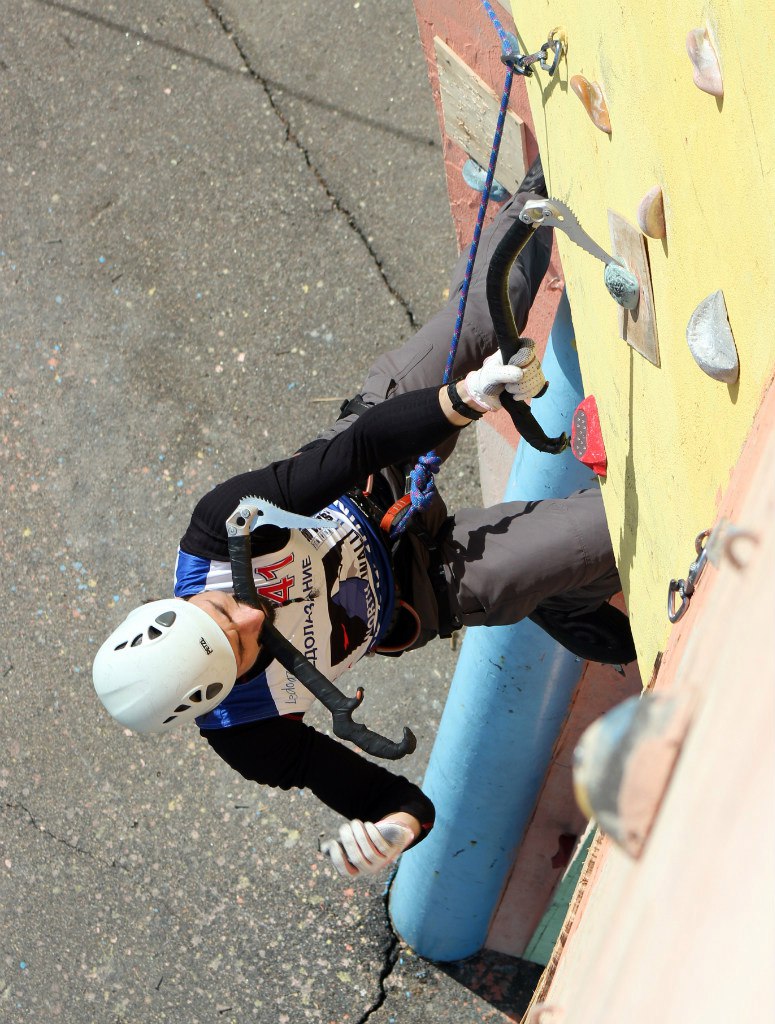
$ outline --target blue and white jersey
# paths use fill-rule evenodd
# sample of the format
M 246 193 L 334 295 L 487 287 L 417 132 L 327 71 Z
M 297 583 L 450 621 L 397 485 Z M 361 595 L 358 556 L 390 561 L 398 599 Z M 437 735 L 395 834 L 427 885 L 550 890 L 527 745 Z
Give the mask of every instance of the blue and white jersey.
M 346 497 L 339 498 L 317 515 L 332 522 L 329 530 L 291 530 L 286 545 L 277 551 L 251 559 L 257 591 L 277 606 L 275 626 L 322 674 L 332 681 L 351 667 L 379 641 L 391 622 L 394 603 L 393 577 L 384 543 L 361 511 Z M 219 729 L 267 718 L 305 712 L 316 698 L 276 661 L 272 662 L 264 672 L 238 680 L 228 697 L 216 708 L 196 720 L 201 729 Z M 230 563 L 204 558 L 178 550 L 174 593 L 178 598 L 209 590 L 234 591 Z

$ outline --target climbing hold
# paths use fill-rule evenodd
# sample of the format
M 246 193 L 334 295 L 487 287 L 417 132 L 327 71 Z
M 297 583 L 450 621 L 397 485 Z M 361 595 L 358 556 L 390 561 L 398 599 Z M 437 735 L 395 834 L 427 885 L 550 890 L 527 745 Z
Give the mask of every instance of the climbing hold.
M 648 191 L 639 204 L 637 215 L 638 224 L 642 232 L 647 236 L 658 239 L 666 238 L 666 225 L 664 213 L 664 201 L 661 187 L 657 185 Z
M 610 710 L 586 729 L 574 751 L 573 782 L 576 800 L 583 813 L 597 822 L 602 830 L 630 856 L 638 857 L 651 830 L 675 765 L 690 719 L 690 702 L 661 694 L 647 693 L 640 697 L 632 697 Z
M 465 163 L 462 170 L 463 179 L 469 187 L 481 193 L 484 193 L 487 175 L 487 171 L 470 157 Z M 509 193 L 505 187 L 493 178 L 490 189 L 490 198 L 493 202 L 500 203 L 509 198 Z
M 554 42 L 559 40 L 563 55 L 567 54 L 568 46 L 568 36 L 567 29 L 562 25 L 557 25 L 548 33 L 548 40 Z
M 686 331 L 687 341 L 692 355 L 702 370 L 712 378 L 728 384 L 734 383 L 739 377 L 739 362 L 733 335 L 729 324 L 723 292 L 718 290 L 702 300 L 691 315 Z
M 718 58 L 706 27 L 689 30 L 686 39 L 686 46 L 688 54 L 693 66 L 693 82 L 700 90 L 718 97 L 722 97 L 724 93 L 722 76 Z
M 595 397 L 590 395 L 582 401 L 576 409 L 572 418 L 571 441 L 571 448 L 574 455 L 581 463 L 588 466 L 599 476 L 605 476 L 607 472 L 607 456 L 601 430 L 598 410 Z
M 635 310 L 639 304 L 640 296 L 640 284 L 636 275 L 620 264 L 613 262 L 606 265 L 604 271 L 604 281 L 609 293 L 619 305 L 628 310 Z
M 574 75 L 570 80 L 571 87 L 581 101 L 594 125 L 607 134 L 611 134 L 611 126 L 609 114 L 605 99 L 601 87 L 595 82 L 591 82 L 581 75 Z
M 746 568 L 754 553 L 754 548 L 758 546 L 761 538 L 752 531 L 737 525 L 722 517 L 711 532 L 706 541 L 704 549 L 710 562 L 718 567 L 724 557 L 738 571 Z
M 561 1006 L 544 1002 L 538 1002 L 529 1009 L 528 1024 L 559 1024 L 565 1016 L 564 1010 Z

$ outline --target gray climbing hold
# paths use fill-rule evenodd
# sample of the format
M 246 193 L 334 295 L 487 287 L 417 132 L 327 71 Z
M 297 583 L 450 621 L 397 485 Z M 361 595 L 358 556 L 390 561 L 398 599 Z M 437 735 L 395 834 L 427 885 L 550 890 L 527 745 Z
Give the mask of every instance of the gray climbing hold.
M 607 712 L 587 727 L 574 750 L 573 763 L 573 787 L 577 802 L 583 813 L 597 822 L 602 830 L 630 856 L 639 858 L 656 819 L 687 730 L 690 712 L 688 701 L 663 693 L 646 693 L 639 697 L 631 697 Z
M 739 371 L 739 362 L 732 332 L 729 324 L 723 292 L 719 289 L 702 300 L 691 315 L 686 331 L 687 341 L 692 355 L 702 370 L 712 378 L 728 384 L 734 383 L 738 379 Z
M 488 172 L 475 161 L 469 158 L 464 165 L 462 171 L 463 178 L 467 185 L 476 191 L 483 192 L 485 187 Z M 493 202 L 500 203 L 509 198 L 509 193 L 506 188 L 495 179 L 492 180 L 490 192 L 490 197 Z
M 610 294 L 619 305 L 629 310 L 637 308 L 640 298 L 640 285 L 636 275 L 621 265 L 614 263 L 610 263 L 605 266 L 604 277 L 605 284 Z

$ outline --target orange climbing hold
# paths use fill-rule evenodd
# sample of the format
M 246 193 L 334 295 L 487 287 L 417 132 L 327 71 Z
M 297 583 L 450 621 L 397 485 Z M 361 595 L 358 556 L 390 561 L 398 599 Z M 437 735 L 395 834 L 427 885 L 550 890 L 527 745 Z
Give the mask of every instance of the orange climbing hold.
M 598 83 L 591 81 L 578 74 L 571 77 L 570 84 L 572 89 L 580 99 L 594 125 L 602 131 L 610 135 L 612 130 L 609 113 L 603 92 Z

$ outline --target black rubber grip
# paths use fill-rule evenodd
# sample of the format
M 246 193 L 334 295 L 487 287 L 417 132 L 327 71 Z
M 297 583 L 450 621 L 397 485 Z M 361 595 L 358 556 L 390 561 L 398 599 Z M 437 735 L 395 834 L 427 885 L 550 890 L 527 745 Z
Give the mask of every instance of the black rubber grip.
M 510 302 L 508 286 L 511 267 L 523 249 L 530 241 L 536 229 L 517 219 L 510 226 L 497 246 L 489 264 L 486 282 L 486 293 L 489 311 L 495 330 L 503 362 L 507 365 L 522 347 Z M 501 405 L 506 409 L 521 437 L 537 450 L 558 455 L 568 447 L 569 439 L 565 433 L 553 438 L 546 435 L 526 402 L 517 400 L 505 390 L 500 395 Z

